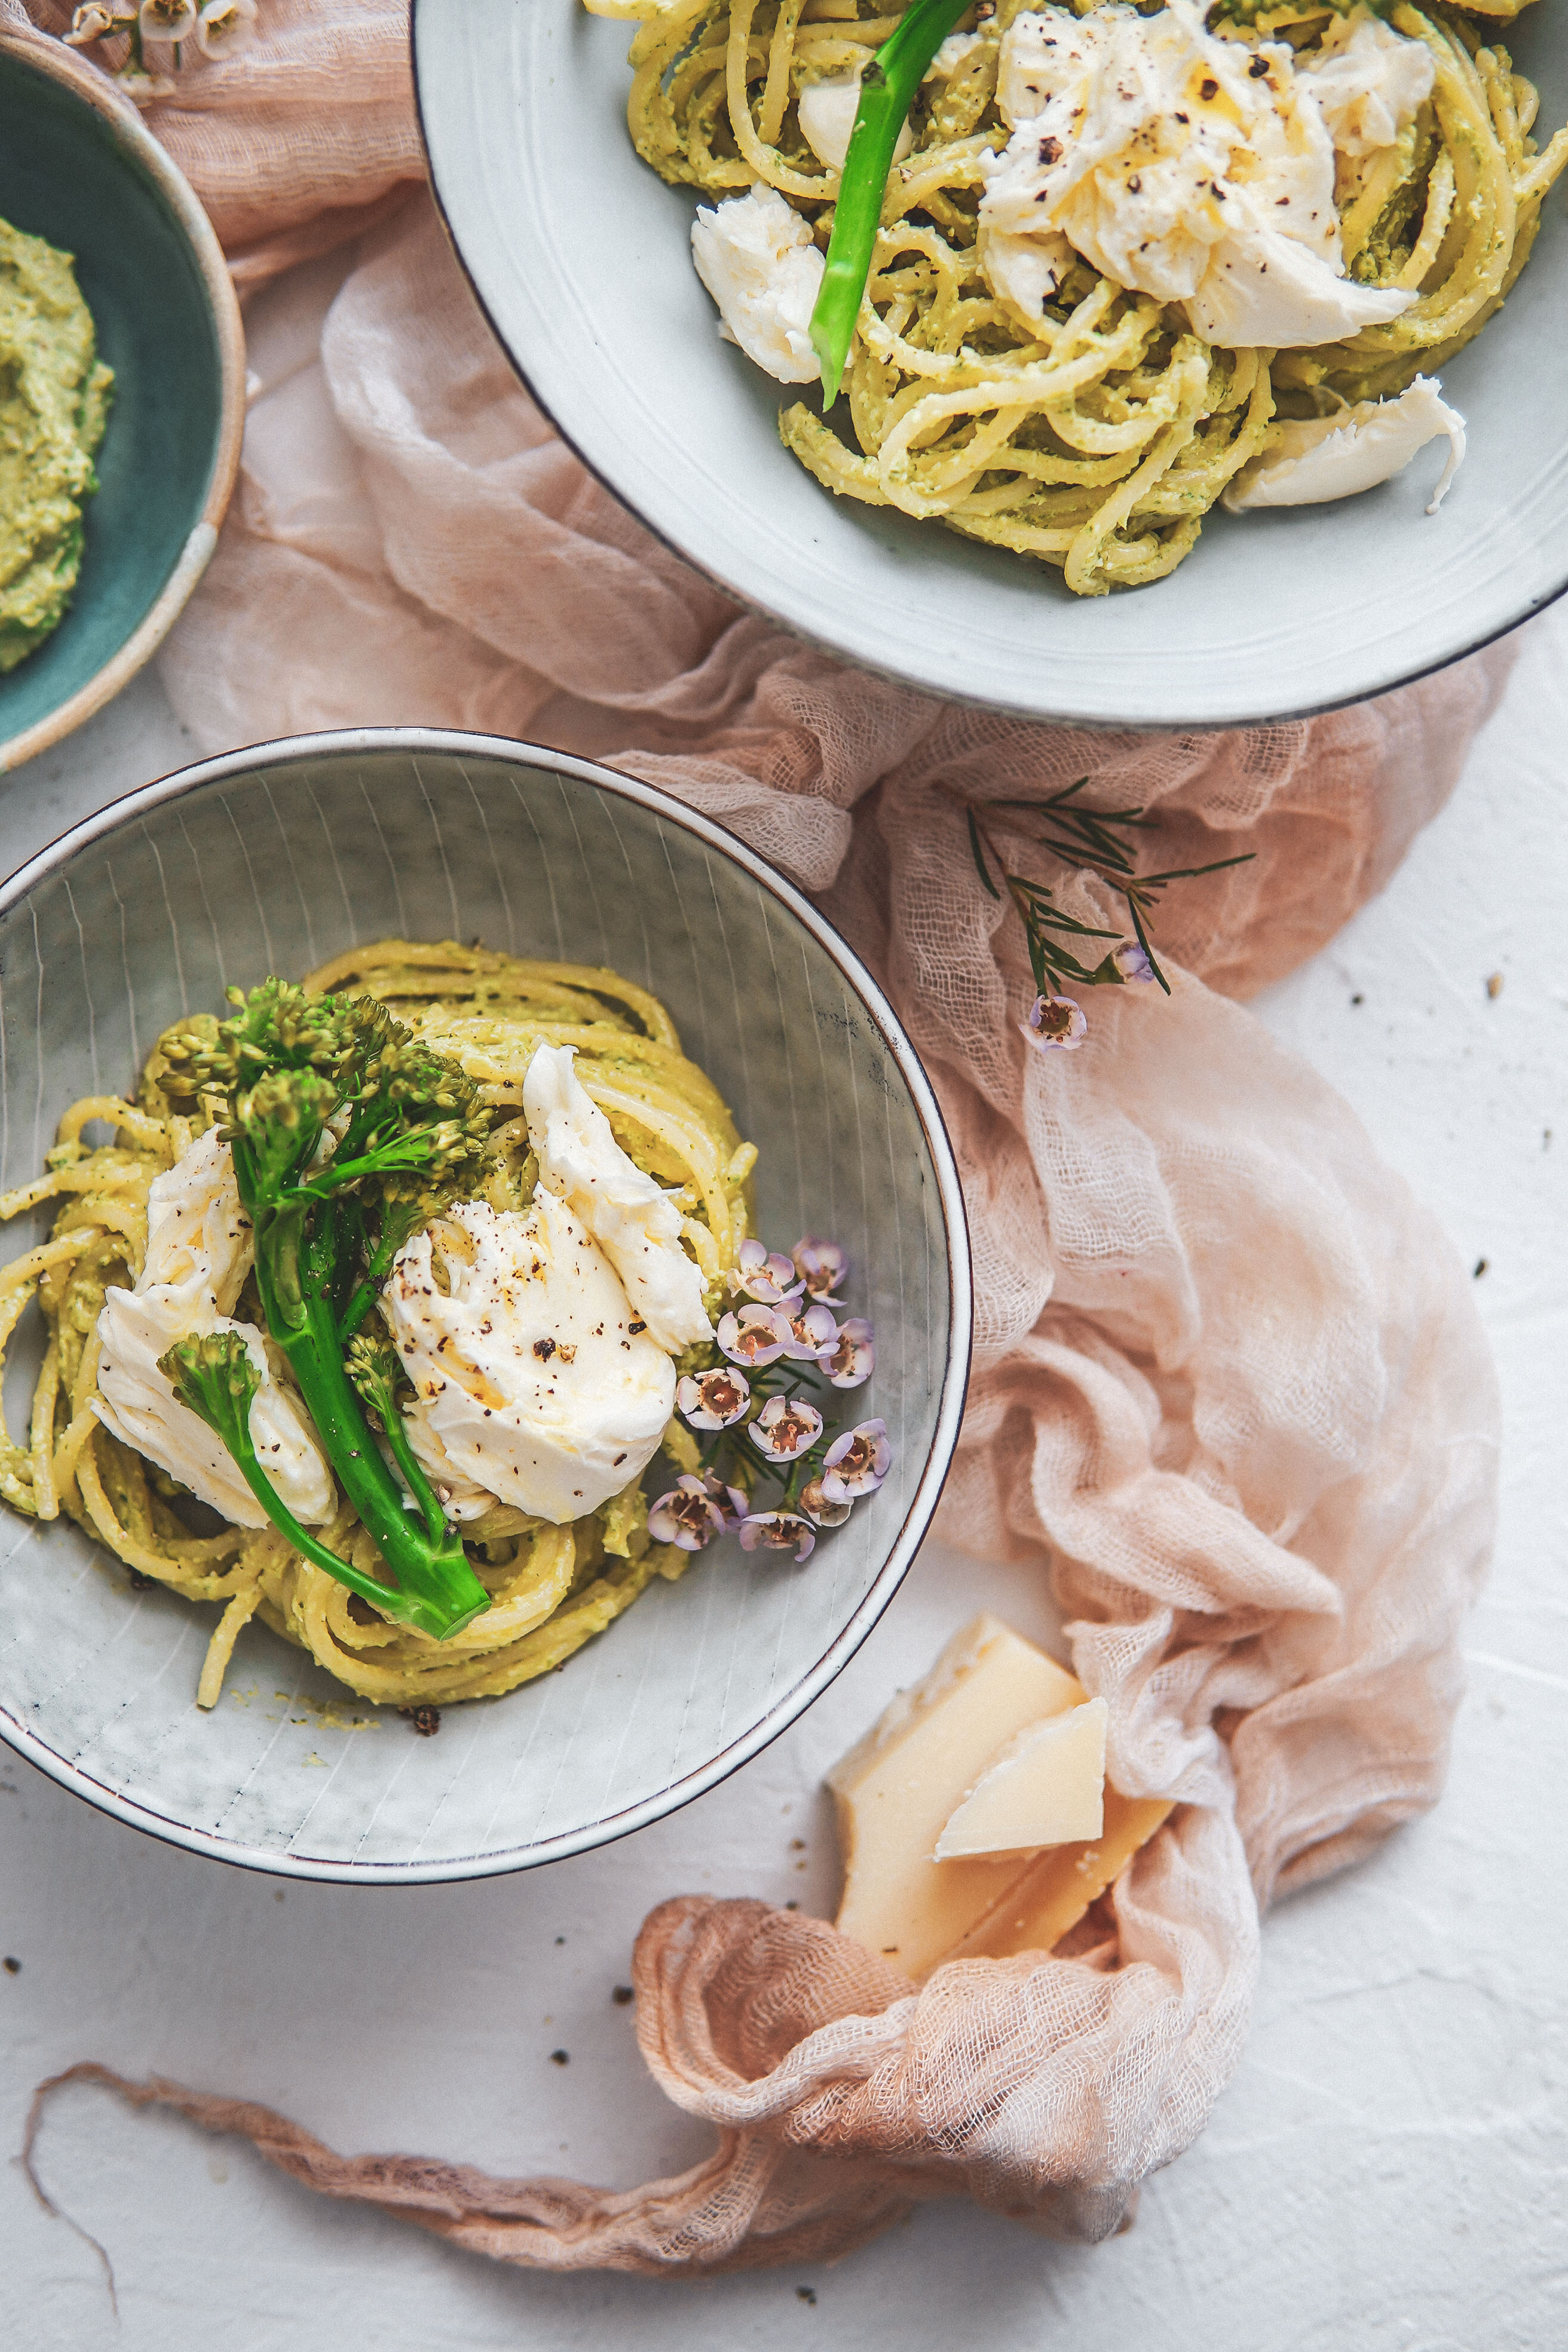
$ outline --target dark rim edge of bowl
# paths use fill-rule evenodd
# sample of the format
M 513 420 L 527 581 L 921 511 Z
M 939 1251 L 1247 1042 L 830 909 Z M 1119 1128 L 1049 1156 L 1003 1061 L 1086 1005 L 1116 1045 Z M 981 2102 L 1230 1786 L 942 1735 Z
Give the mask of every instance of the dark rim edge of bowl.
M 160 647 L 207 566 L 237 478 L 245 420 L 246 353 L 243 324 L 234 284 L 210 219 L 190 184 L 166 151 L 100 71 L 47 36 L 0 26 L 0 52 L 70 92 L 104 121 L 116 143 L 155 185 L 192 252 L 210 308 L 219 356 L 220 400 L 211 465 L 202 509 L 163 586 L 135 630 L 93 676 L 52 711 L 0 745 L 0 778 L 7 775 L 78 729 L 121 691 Z
M 425 0 L 410 0 L 409 44 L 417 125 L 426 160 L 428 184 L 446 237 L 483 318 L 521 384 L 564 445 L 606 492 L 659 543 L 721 593 L 813 649 L 936 703 L 951 703 L 1040 726 L 1060 726 L 1100 732 L 1148 735 L 1213 734 L 1298 723 L 1381 699 L 1483 651 L 1533 619 L 1568 593 L 1568 570 L 1552 591 L 1536 598 L 1479 635 L 1365 689 L 1336 695 L 1279 710 L 1225 715 L 1128 719 L 1065 709 L 1047 711 L 931 685 L 897 667 L 845 648 L 759 600 L 698 557 L 644 513 L 584 451 L 540 390 L 500 325 L 462 248 L 447 207 L 426 128 L 419 67 L 418 24 Z
M 905 1082 L 931 1153 L 947 1245 L 950 1335 L 932 1444 L 915 1494 L 870 1589 L 817 1662 L 744 1734 L 653 1798 L 532 1848 L 430 1864 L 342 1863 L 253 1849 L 162 1816 L 68 1761 L 0 1706 L 0 1738 L 58 1785 L 132 1828 L 188 1851 L 269 1875 L 353 1885 L 409 1885 L 500 1876 L 596 1849 L 677 1811 L 748 1763 L 805 1713 L 859 1649 L 897 1591 L 931 1526 L 956 1448 L 970 1378 L 973 1339 L 973 1276 L 966 1213 L 952 1144 L 931 1081 L 884 992 L 847 941 L 798 888 L 724 826 L 636 776 L 543 747 L 497 736 L 409 726 L 319 731 L 241 748 L 176 771 L 121 797 L 57 837 L 0 885 L 0 917 L 6 916 L 80 852 L 134 821 L 210 784 L 315 758 L 393 751 L 494 760 L 564 774 L 633 803 L 700 840 L 747 873 L 808 930 L 858 996 Z

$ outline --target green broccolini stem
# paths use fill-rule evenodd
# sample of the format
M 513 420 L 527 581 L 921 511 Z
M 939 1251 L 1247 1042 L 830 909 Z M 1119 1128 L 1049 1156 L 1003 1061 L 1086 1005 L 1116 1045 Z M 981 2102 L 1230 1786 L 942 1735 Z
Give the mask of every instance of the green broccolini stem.
M 354 1341 L 348 1350 L 346 1368 L 349 1379 L 363 1400 L 379 1418 L 388 1445 L 402 1475 L 423 1513 L 431 1537 L 438 1540 L 446 1531 L 445 1514 L 429 1479 L 410 1444 L 398 1397 L 399 1362 L 394 1345 L 367 1336 Z
M 395 1620 L 422 1625 L 425 1607 L 417 1597 L 368 1577 L 329 1549 L 297 1519 L 268 1480 L 256 1453 L 249 1428 L 250 1409 L 262 1382 L 242 1338 L 233 1331 L 187 1338 L 172 1347 L 158 1362 L 182 1402 L 217 1434 L 268 1517 L 304 1557 Z
M 395 1403 L 395 1361 L 388 1385 L 390 1450 L 409 1481 L 405 1488 L 372 1433 L 343 1360 L 344 1334 L 367 1310 L 402 1239 L 439 1207 L 481 1153 L 489 1118 L 458 1065 L 428 1050 L 382 1005 L 309 992 L 273 977 L 247 996 L 231 990 L 234 1017 L 220 1024 L 198 1024 L 164 1041 L 163 1088 L 174 1101 L 214 1091 L 225 1097 L 237 1186 L 254 1233 L 256 1276 L 266 1328 L 286 1355 L 330 1465 L 395 1582 L 387 1585 L 360 1575 L 298 1526 L 258 1468 L 247 1468 L 249 1401 L 236 1402 L 246 1380 L 230 1350 L 222 1363 L 171 1351 L 184 1380 L 212 1390 L 195 1409 L 222 1435 L 268 1515 L 304 1556 L 393 1617 L 441 1640 L 458 1633 L 491 1603 L 406 1441 Z
M 867 284 L 895 147 L 920 86 L 940 47 L 969 7 L 972 0 L 914 0 L 897 27 L 865 70 L 841 178 L 823 281 L 810 321 L 811 341 L 819 359 L 825 406 L 837 399 Z
M 340 1341 L 347 1349 L 376 1304 L 397 1254 L 424 1220 L 419 1207 L 404 1204 L 396 1210 L 389 1203 L 383 1210 L 382 1229 L 374 1247 L 367 1254 L 364 1274 L 339 1314 L 338 1328 Z
M 268 1327 L 288 1357 L 308 1411 L 331 1465 L 364 1527 L 399 1581 L 404 1605 L 397 1613 L 443 1639 L 459 1632 L 489 1606 L 490 1596 L 468 1565 L 458 1536 L 436 1506 L 434 1526 L 425 1526 L 405 1507 L 404 1492 L 375 1444 L 345 1369 L 331 1293 L 337 1262 L 331 1207 L 318 1211 L 297 1263 L 275 1249 L 276 1226 L 266 1228 L 255 1212 L 258 1282 Z M 425 1493 L 412 1489 L 423 1513 L 431 1491 L 422 1478 Z

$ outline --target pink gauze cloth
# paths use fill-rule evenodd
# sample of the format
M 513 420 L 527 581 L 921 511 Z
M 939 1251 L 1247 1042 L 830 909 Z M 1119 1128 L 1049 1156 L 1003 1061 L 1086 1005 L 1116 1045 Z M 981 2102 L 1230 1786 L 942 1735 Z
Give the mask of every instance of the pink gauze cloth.
M 1509 667 L 1500 649 L 1354 711 L 1240 733 L 1157 738 L 1041 727 L 929 700 L 849 668 L 731 604 L 653 541 L 574 460 L 530 402 L 482 321 L 422 192 L 403 8 L 372 0 L 262 0 L 263 40 L 231 64 L 192 69 L 148 118 L 212 208 L 247 299 L 254 389 L 240 488 L 211 570 L 162 657 L 168 695 L 200 745 L 213 751 L 298 730 L 398 721 L 479 729 L 608 759 L 718 818 L 815 894 L 887 986 L 935 1082 L 963 1175 L 977 1274 L 976 1374 L 949 1501 L 953 1538 L 1034 1564 L 1063 1607 L 1077 1674 L 1109 1702 L 1114 1784 L 1181 1802 L 1113 1891 L 1115 1937 L 1079 1957 L 949 1962 L 919 1987 L 824 1922 L 751 1902 L 677 1897 L 644 1924 L 634 1960 L 642 2053 L 671 2099 L 717 2126 L 715 2153 L 689 2174 L 620 2193 L 400 2156 L 344 2159 L 268 2109 L 75 2069 L 252 2139 L 267 2158 L 323 2193 L 369 2201 L 495 2258 L 534 2266 L 695 2273 L 844 2252 L 928 2197 L 962 2193 L 1084 2239 L 1115 2229 L 1140 2179 L 1190 2144 L 1232 2070 L 1249 2015 L 1261 1906 L 1357 1856 L 1438 1793 L 1459 1683 L 1457 1628 L 1488 1558 L 1495 1507 L 1496 1403 L 1488 1350 L 1454 1252 L 1336 1096 L 1235 1002 L 1313 954 L 1381 885 L 1447 794 Z M 1041 1058 L 1016 1033 L 1034 990 L 1016 917 L 982 892 L 966 848 L 963 797 L 1040 797 L 1084 775 L 1090 805 L 1148 807 L 1163 866 L 1252 853 L 1253 862 L 1173 895 L 1161 920 L 1175 987 L 1095 991 L 1083 1049 Z M 1091 877 L 1058 877 L 1068 909 L 1114 919 Z M 67 12 L 34 0 L 37 23 L 58 31 Z

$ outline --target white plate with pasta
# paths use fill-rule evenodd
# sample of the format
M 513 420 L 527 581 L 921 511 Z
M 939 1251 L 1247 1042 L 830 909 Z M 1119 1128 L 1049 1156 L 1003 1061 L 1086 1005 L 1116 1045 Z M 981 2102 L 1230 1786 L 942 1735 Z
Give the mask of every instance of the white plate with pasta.
M 1200 6 L 947 9 L 956 26 L 919 86 L 892 177 L 840 399 L 826 411 L 814 352 L 844 151 L 865 61 L 919 8 L 848 0 L 416 0 L 414 39 L 420 108 L 437 199 L 478 295 L 531 392 L 585 463 L 656 531 L 716 582 L 800 635 L 921 690 L 1034 717 L 1153 728 L 1258 723 L 1368 698 L 1443 665 L 1517 625 L 1568 584 L 1568 221 L 1560 174 L 1568 156 L 1568 4 L 1498 0 L 1467 12 L 1334 0 L 1205 16 Z
M 811 1703 L 880 1614 L 928 1526 L 958 1432 L 969 1354 L 969 1268 L 958 1177 L 924 1074 L 877 987 L 807 902 L 719 828 L 639 782 L 496 740 L 407 729 L 303 739 L 233 754 L 147 788 L 65 836 L 0 892 L 0 1307 L 7 1426 L 0 1434 L 0 1736 L 89 1802 L 189 1848 L 273 1872 L 364 1885 L 486 1875 L 584 1850 L 662 1815 L 741 1764 Z

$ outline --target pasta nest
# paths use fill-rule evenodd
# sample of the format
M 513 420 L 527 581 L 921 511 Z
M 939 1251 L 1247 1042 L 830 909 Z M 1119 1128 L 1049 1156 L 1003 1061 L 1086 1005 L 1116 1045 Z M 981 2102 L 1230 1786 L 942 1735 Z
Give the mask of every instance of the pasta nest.
M 1397 320 L 1311 351 L 1218 351 L 1192 332 L 1184 310 L 1126 289 L 1079 260 L 1042 317 L 1026 318 L 994 292 L 978 261 L 976 216 L 987 154 L 1009 137 L 996 106 L 1000 43 L 1026 0 L 1000 0 L 952 76 L 922 88 L 910 116 L 913 149 L 892 171 L 845 385 L 857 447 L 802 402 L 781 413 L 783 441 L 826 488 L 1059 566 L 1071 591 L 1090 596 L 1165 577 L 1186 557 L 1229 481 L 1268 446 L 1273 421 L 1331 415 L 1343 404 L 1395 394 L 1463 349 L 1499 309 L 1531 252 L 1543 197 L 1568 162 L 1568 130 L 1536 152 L 1536 93 L 1492 36 L 1531 0 L 1493 0 L 1464 11 L 1396 5 L 1386 21 L 1432 51 L 1436 83 L 1414 126 L 1395 145 L 1342 167 L 1336 194 L 1347 272 L 1361 284 L 1418 293 Z M 782 193 L 826 247 L 839 176 L 820 165 L 799 130 L 802 83 L 855 68 L 889 38 L 903 11 L 867 0 L 587 0 L 595 13 L 640 18 L 627 119 L 639 154 L 665 179 L 723 197 L 763 181 Z M 1265 6 L 1241 0 L 1213 32 L 1310 51 L 1349 0 Z
M 492 1602 L 463 1633 L 444 1642 L 387 1620 L 295 1550 L 279 1530 L 230 1527 L 104 1427 L 94 1412 L 100 1349 L 96 1328 L 108 1287 L 134 1286 L 145 1253 L 149 1188 L 211 1120 L 172 1113 L 157 1082 L 164 1057 L 154 1047 L 132 1101 L 107 1095 L 81 1098 L 64 1114 L 43 1177 L 0 1198 L 0 1220 L 54 1209 L 48 1235 L 0 1270 L 0 1364 L 27 1307 L 37 1300 L 45 1331 L 25 1444 L 0 1425 L 0 1499 L 40 1521 L 68 1516 L 133 1572 L 196 1601 L 223 1603 L 198 1686 L 198 1703 L 216 1705 L 238 1633 L 258 1616 L 363 1699 L 413 1708 L 505 1693 L 556 1667 L 627 1609 L 656 1576 L 678 1580 L 693 1554 L 650 1539 L 640 1485 L 564 1527 L 501 1506 L 464 1528 L 468 1558 Z M 750 1229 L 750 1174 L 756 1160 L 708 1076 L 684 1055 L 669 1014 L 658 1000 L 608 970 L 515 959 L 484 949 L 387 940 L 342 956 L 308 977 L 309 989 L 374 997 L 477 1079 L 495 1115 L 478 1196 L 500 1210 L 525 1206 L 538 1174 L 521 1110 L 523 1075 L 539 1044 L 576 1046 L 576 1073 L 634 1161 L 675 1191 L 686 1236 L 709 1284 L 721 1286 Z M 379 1555 L 351 1508 L 344 1503 L 321 1534 L 328 1547 L 369 1575 L 380 1574 Z M 684 1467 L 693 1441 L 678 1422 L 664 1441 Z M 288 1381 L 287 1360 L 269 1346 L 274 1377 Z M 96 1123 L 112 1139 L 90 1149 L 85 1132 Z M 238 1312 L 263 1320 L 252 1289 Z

